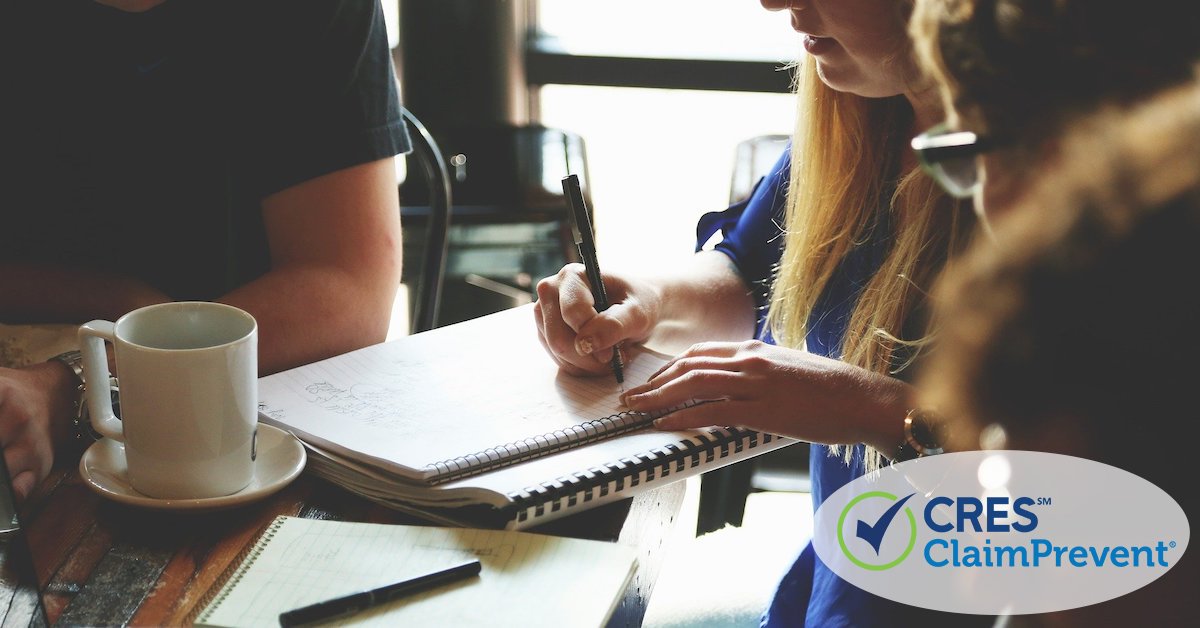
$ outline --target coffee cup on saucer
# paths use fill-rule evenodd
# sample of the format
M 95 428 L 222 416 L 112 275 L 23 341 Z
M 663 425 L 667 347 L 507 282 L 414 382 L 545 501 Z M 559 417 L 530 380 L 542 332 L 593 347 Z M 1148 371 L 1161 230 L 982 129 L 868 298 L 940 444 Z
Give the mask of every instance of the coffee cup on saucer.
M 113 322 L 98 320 L 84 324 L 79 331 L 85 378 L 88 382 L 109 381 L 106 341 L 112 344 L 119 383 L 120 419 L 115 416 L 108 386 L 89 387 L 86 398 L 93 426 L 101 435 L 124 443 L 129 485 L 146 496 L 161 499 L 198 499 L 230 495 L 244 489 L 253 479 L 257 417 L 257 323 L 249 313 L 233 306 L 210 302 L 177 302 L 152 305 L 135 310 Z

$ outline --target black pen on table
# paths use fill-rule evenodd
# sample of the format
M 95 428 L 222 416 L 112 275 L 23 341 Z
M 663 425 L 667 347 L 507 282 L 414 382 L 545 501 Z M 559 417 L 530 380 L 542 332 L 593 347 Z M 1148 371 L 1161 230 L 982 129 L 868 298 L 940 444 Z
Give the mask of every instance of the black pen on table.
M 279 614 L 279 622 L 282 627 L 302 626 L 351 615 L 395 600 L 408 595 L 420 592 L 448 583 L 480 574 L 481 566 L 479 560 L 473 560 L 442 570 L 403 581 L 321 602 Z
M 584 265 L 595 303 L 596 312 L 603 312 L 610 306 L 599 267 L 589 213 L 584 200 L 577 175 L 572 174 L 562 178 L 562 186 L 571 208 L 573 237 Z M 624 380 L 623 368 L 618 347 L 614 345 L 611 367 L 617 382 L 622 384 Z

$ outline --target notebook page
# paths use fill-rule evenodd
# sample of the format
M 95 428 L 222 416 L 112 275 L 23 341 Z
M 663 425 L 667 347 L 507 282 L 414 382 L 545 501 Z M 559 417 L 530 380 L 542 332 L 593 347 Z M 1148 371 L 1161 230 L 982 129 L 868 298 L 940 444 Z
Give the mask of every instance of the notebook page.
M 227 587 L 199 617 L 197 625 L 244 626 L 278 626 L 278 614 L 302 606 L 428 573 L 477 557 L 483 565 L 480 576 L 407 597 L 340 621 L 342 625 L 382 626 L 469 625 L 508 626 L 601 626 L 624 591 L 634 565 L 634 550 L 614 544 L 515 532 L 340 522 L 282 517 L 282 523 L 240 578 L 236 572 Z
M 577 378 L 561 374 L 539 343 L 530 305 L 371 347 L 262 378 L 258 384 L 262 420 L 295 432 L 303 439 L 346 456 L 368 460 L 410 477 L 421 478 L 425 467 L 444 460 L 471 454 L 623 411 L 617 399 L 622 389 L 611 376 Z M 625 369 L 627 387 L 643 382 L 667 360 L 660 355 L 642 351 L 632 355 Z

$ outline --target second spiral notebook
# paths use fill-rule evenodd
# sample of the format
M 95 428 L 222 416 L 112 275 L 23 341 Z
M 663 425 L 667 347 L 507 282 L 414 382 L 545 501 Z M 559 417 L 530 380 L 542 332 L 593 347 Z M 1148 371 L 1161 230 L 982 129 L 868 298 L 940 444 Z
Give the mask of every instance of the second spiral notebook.
M 649 427 L 654 416 L 628 412 L 619 403 L 620 386 L 609 377 L 574 377 L 561 373 L 539 344 L 531 306 L 525 306 L 363 349 L 259 379 L 260 420 L 293 432 L 310 449 L 309 466 L 319 475 L 378 502 L 445 523 L 522 528 L 581 509 L 629 496 L 647 486 L 677 480 L 791 443 L 788 439 L 737 428 L 661 432 Z M 642 383 L 670 358 L 645 349 L 633 349 L 626 365 L 627 386 Z

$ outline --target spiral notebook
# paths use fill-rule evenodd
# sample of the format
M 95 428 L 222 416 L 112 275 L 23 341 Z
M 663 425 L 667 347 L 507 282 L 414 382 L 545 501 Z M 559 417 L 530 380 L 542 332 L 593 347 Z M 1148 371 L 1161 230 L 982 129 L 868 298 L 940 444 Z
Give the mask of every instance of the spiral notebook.
M 719 467 L 794 442 L 776 436 L 732 427 L 662 433 L 649 426 L 657 416 L 627 411 L 617 400 L 622 389 L 613 377 L 574 377 L 561 373 L 539 344 L 531 306 L 525 306 L 363 349 L 259 379 L 260 419 L 294 433 L 310 448 L 309 466 L 315 473 L 380 503 L 445 523 L 522 527 L 627 496 L 643 488 Z M 625 373 L 627 386 L 645 382 L 670 357 L 643 348 L 629 347 Z
M 636 563 L 634 549 L 616 544 L 517 532 L 407 526 L 308 519 L 282 516 L 273 520 L 201 602 L 195 622 L 196 626 L 279 626 L 278 617 L 282 612 L 435 571 L 477 557 L 483 565 L 479 576 L 388 603 L 341 620 L 343 624 L 370 626 L 603 626 L 624 594 Z

